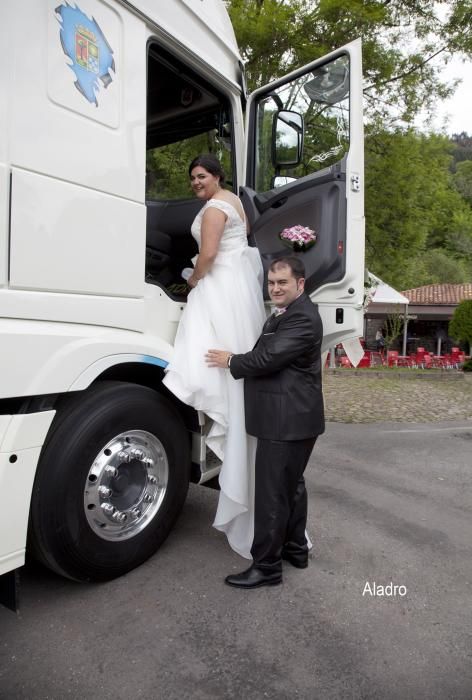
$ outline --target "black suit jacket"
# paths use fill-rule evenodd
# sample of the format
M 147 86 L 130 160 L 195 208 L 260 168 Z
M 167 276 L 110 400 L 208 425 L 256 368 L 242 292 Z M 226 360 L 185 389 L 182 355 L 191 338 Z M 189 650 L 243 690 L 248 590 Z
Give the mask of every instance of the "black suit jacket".
M 248 433 L 262 439 L 282 440 L 289 441 L 306 439 L 321 434 L 324 430 L 324 412 L 321 382 L 321 360 L 322 322 L 316 305 L 303 293 L 279 316 L 272 315 L 265 323 L 262 333 L 253 350 L 246 353 L 233 355 L 229 369 L 235 379 L 244 378 L 246 429 Z

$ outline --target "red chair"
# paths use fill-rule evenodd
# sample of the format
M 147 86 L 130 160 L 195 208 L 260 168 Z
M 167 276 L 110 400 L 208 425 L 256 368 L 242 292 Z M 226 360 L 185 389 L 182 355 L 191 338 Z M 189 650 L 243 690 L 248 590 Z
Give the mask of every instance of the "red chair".
M 453 347 L 451 351 L 451 357 L 452 365 L 458 370 L 460 366 L 463 361 L 460 356 L 464 354 L 460 352 L 460 348 L 454 347 Z
M 370 351 L 365 351 L 363 356 L 357 366 L 359 368 L 366 367 L 370 367 L 371 365 L 371 355 Z
M 351 368 L 352 366 L 352 365 L 349 359 L 345 356 L 341 356 L 340 361 L 341 368 L 342 367 L 347 368 Z
M 412 355 L 402 356 L 398 356 L 398 366 L 401 367 L 406 367 L 410 369 L 416 368 L 417 366 L 417 358 L 415 354 L 410 354 Z
M 373 367 L 378 366 L 382 366 L 384 363 L 383 357 L 383 353 L 376 351 L 371 351 L 370 356 L 370 366 Z
M 424 368 L 425 364 L 425 358 L 427 353 L 426 352 L 424 348 L 418 348 L 417 350 L 416 357 L 416 361 L 417 367 L 419 367 Z
M 397 351 L 388 351 L 387 354 L 387 363 L 388 367 L 394 367 L 398 366 L 398 358 L 399 352 Z
M 450 369 L 454 368 L 454 363 L 452 355 L 448 353 L 443 356 L 443 367 L 446 369 Z
M 431 359 L 432 367 L 437 368 L 444 369 L 444 357 L 440 355 L 434 355 Z

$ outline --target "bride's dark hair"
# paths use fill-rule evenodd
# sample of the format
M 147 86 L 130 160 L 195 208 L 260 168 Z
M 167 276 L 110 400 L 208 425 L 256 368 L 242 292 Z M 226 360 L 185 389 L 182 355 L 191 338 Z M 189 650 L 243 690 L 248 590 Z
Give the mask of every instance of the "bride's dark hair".
M 188 172 L 190 176 L 193 169 L 198 166 L 203 168 L 212 175 L 219 178 L 219 182 L 220 186 L 224 186 L 225 182 L 225 174 L 220 162 L 213 154 L 201 154 L 191 161 Z

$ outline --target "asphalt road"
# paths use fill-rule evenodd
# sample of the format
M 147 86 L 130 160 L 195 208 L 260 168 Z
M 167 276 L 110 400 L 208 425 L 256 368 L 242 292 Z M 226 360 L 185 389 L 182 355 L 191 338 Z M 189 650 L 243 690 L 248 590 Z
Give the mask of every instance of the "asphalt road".
M 319 439 L 307 472 L 310 507 L 309 530 L 315 544 L 308 570 L 285 568 L 283 585 L 244 592 L 223 585 L 223 576 L 245 568 L 246 562 L 230 551 L 222 535 L 210 527 L 218 492 L 193 486 L 183 513 L 169 539 L 154 558 L 124 578 L 103 585 L 78 585 L 32 565 L 23 572 L 21 615 L 0 608 L 0 696 L 1 700 L 126 699 L 296 699 L 465 700 L 472 698 L 472 527 L 471 508 L 472 474 L 472 422 L 417 424 L 329 424 L 326 434 Z M 397 595 L 378 595 L 387 592 L 391 582 Z

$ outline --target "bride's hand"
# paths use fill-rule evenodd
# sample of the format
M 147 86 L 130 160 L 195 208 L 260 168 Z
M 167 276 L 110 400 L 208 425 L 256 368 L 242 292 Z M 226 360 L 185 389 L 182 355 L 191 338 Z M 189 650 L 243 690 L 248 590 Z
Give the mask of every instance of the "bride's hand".
M 194 288 L 197 286 L 199 279 L 193 274 L 188 278 L 187 283 L 187 285 L 193 289 Z

